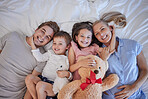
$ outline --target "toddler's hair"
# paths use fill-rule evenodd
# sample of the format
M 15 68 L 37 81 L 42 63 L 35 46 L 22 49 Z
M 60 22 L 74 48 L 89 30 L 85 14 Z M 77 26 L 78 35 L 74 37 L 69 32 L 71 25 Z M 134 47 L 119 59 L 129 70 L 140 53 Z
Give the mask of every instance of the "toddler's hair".
M 103 14 L 101 18 L 100 19 L 100 20 L 95 21 L 93 25 L 93 26 L 98 23 L 103 21 L 105 23 L 108 25 L 115 25 L 115 27 L 120 28 L 122 28 L 126 26 L 126 24 L 127 24 L 125 15 L 119 12 L 115 11 L 111 12 L 110 12 Z
M 71 43 L 72 39 L 70 35 L 68 35 L 70 34 L 65 31 L 59 31 L 59 32 L 55 34 L 53 38 L 58 37 L 63 37 L 65 40 L 67 45 L 69 45 Z

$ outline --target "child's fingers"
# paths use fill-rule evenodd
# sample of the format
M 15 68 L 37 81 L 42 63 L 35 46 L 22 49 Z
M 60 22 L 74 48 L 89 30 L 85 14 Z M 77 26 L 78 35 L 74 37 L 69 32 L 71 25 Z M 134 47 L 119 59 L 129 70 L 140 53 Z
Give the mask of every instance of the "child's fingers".
M 91 62 L 89 62 L 89 66 L 96 66 L 96 64 L 95 60 Z
M 87 58 L 84 62 L 83 67 L 84 67 L 96 66 L 96 61 L 90 57 L 91 58 Z

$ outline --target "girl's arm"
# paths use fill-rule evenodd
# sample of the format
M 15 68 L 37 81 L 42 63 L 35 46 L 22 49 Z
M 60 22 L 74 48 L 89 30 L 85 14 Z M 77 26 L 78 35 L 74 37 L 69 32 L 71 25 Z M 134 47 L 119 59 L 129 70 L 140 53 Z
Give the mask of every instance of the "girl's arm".
M 146 80 L 148 77 L 148 68 L 145 57 L 144 56 L 142 50 L 141 52 L 137 57 L 137 62 L 139 69 L 139 76 L 137 80 L 131 85 L 124 85 L 117 88 L 120 89 L 125 88 L 123 90 L 115 94 L 116 95 L 118 95 L 114 98 L 122 97 L 123 98 L 127 97 L 126 98 L 130 97 L 134 92 L 135 92 L 139 89 Z
M 69 62 L 70 68 L 69 67 L 70 72 L 74 72 L 75 71 L 81 67 L 89 67 L 90 69 L 90 66 L 95 66 L 96 63 L 94 63 L 94 60 L 90 58 L 87 58 L 79 61 L 75 63 L 75 55 L 74 51 L 72 47 L 70 47 L 68 55 Z
M 77 64 L 75 64 L 75 55 L 74 51 L 72 47 L 70 47 L 68 54 L 69 66 L 70 64 L 69 70 L 72 72 L 76 71 L 80 66 Z

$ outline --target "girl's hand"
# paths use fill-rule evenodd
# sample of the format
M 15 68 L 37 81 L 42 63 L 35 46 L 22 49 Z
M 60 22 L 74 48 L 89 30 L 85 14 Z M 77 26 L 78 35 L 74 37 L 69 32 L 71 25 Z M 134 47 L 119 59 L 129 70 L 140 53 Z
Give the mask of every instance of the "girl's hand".
M 134 92 L 136 92 L 135 86 L 134 88 L 132 85 L 124 85 L 119 87 L 117 88 L 119 89 L 123 89 L 123 90 L 114 94 L 116 99 L 126 99 L 131 96 Z
M 57 73 L 58 77 L 62 78 L 66 77 L 67 79 L 70 75 L 69 72 L 66 70 L 58 70 Z
M 78 60 L 79 67 L 89 67 L 90 69 L 90 66 L 96 66 L 96 64 L 95 59 L 94 61 L 91 57 L 89 58 L 83 59 L 79 61 Z

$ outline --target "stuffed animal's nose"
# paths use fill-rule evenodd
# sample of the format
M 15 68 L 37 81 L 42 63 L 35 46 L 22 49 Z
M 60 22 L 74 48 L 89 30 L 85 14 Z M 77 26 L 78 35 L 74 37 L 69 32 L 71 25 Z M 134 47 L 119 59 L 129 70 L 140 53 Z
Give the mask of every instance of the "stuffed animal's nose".
M 97 74 L 100 72 L 98 70 L 94 70 L 94 73 Z

